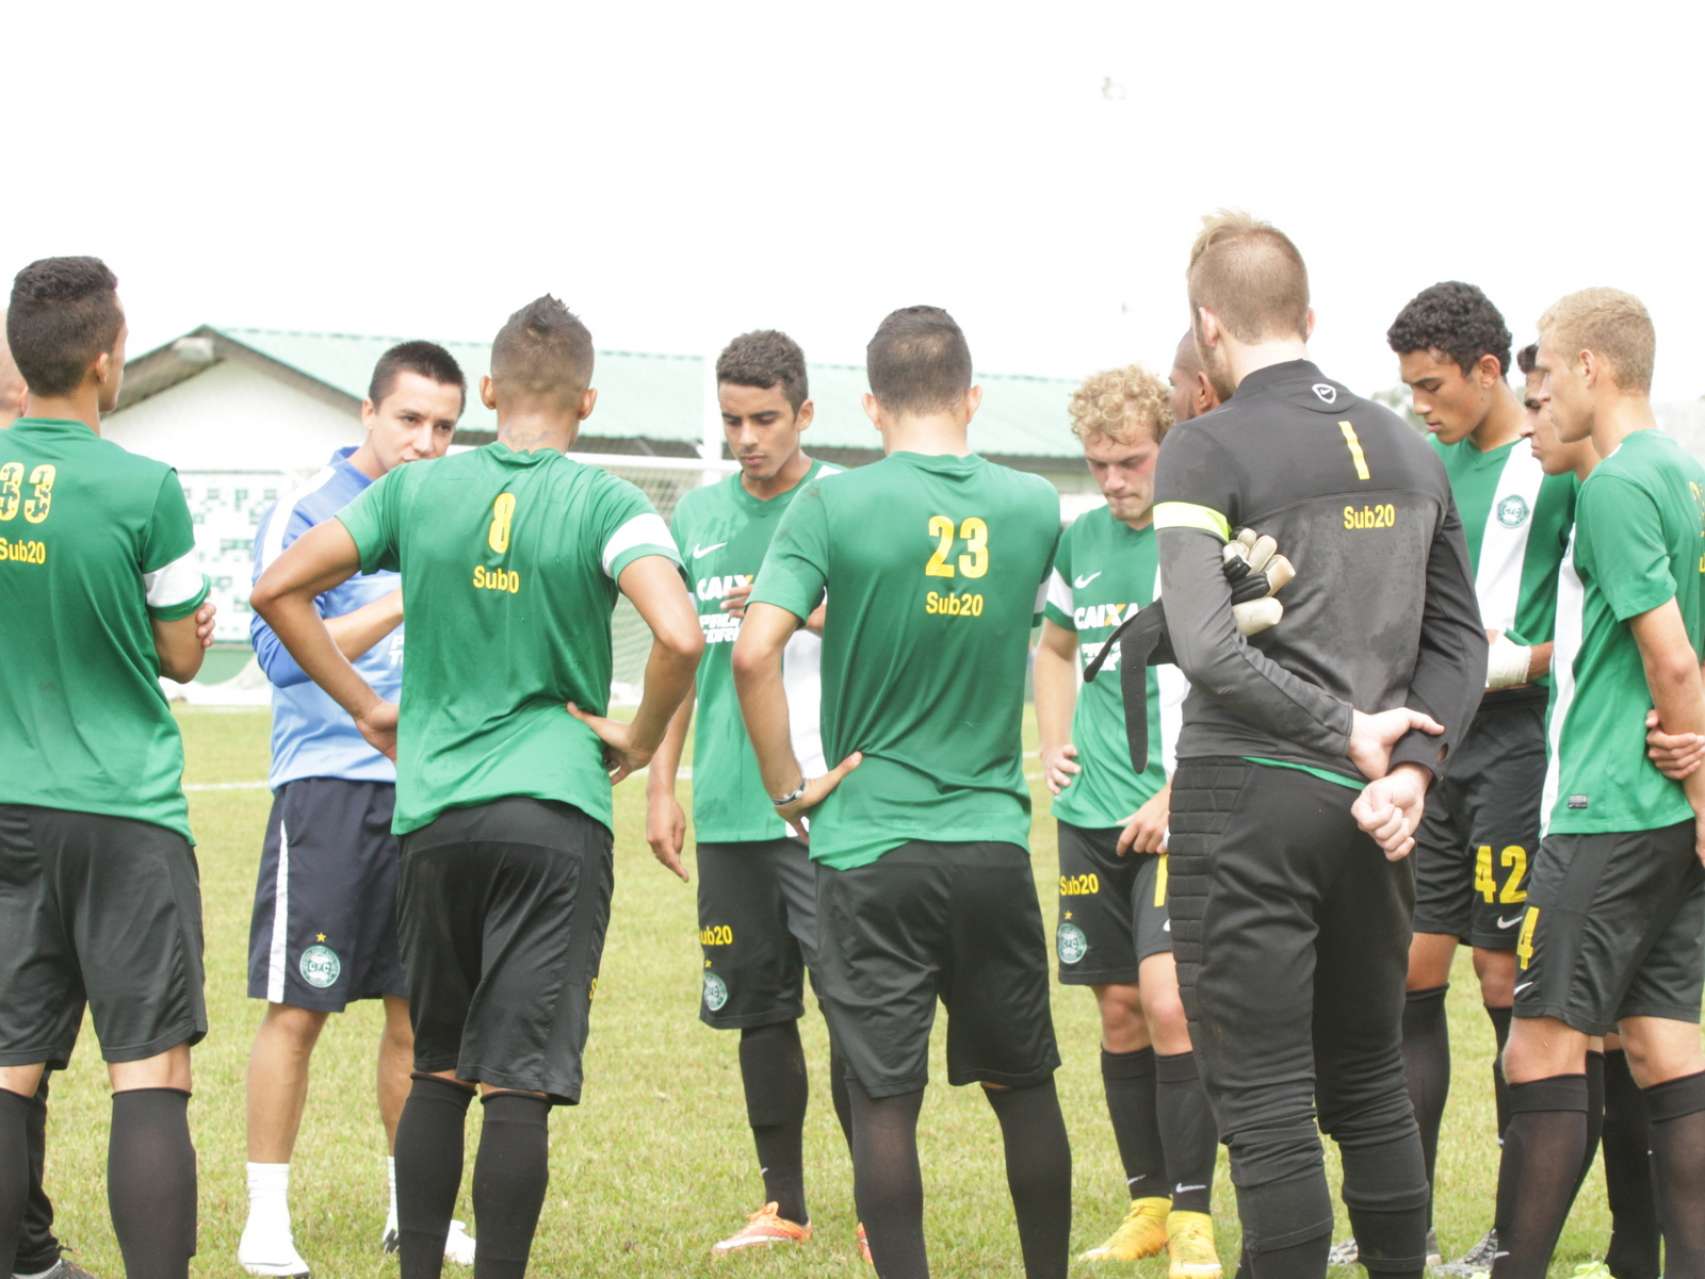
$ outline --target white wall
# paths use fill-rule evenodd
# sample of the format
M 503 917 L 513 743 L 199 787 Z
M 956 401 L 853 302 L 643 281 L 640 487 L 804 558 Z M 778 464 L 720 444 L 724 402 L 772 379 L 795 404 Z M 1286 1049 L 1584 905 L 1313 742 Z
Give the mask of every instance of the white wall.
M 337 447 L 360 443 L 361 426 L 355 411 L 345 414 L 263 372 L 232 361 L 223 361 L 170 389 L 107 417 L 102 433 L 125 448 L 183 469 L 306 472 L 320 468 Z

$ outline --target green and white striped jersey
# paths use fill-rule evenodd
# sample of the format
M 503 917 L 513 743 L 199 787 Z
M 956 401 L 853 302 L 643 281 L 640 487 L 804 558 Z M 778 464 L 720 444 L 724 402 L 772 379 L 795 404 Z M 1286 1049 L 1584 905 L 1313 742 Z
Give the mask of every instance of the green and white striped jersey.
M 1555 617 L 1558 573 L 1573 523 L 1576 484 L 1572 475 L 1547 477 L 1525 441 L 1518 440 L 1483 453 L 1469 438 L 1447 446 L 1434 440 L 1432 445 L 1443 463 L 1464 530 L 1483 627 L 1507 634 L 1514 642 L 1530 645 L 1551 641 Z

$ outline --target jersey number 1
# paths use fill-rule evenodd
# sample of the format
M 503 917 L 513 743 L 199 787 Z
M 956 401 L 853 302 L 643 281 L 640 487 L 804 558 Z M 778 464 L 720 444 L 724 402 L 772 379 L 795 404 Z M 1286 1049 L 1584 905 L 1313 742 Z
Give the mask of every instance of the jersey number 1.
M 1352 423 L 1347 420 L 1342 420 L 1338 423 L 1359 480 L 1366 481 L 1371 478 L 1364 451 Z
M 494 501 L 491 521 L 488 531 L 488 544 L 491 550 L 499 555 L 505 553 L 509 546 L 516 501 L 514 494 L 506 492 L 497 496 Z

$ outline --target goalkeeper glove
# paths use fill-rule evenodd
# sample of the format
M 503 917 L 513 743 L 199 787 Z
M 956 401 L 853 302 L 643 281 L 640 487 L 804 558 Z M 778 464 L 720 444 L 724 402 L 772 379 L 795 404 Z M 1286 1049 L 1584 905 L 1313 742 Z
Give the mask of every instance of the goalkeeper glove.
M 1501 690 L 1528 684 L 1532 648 L 1515 643 L 1502 633 L 1498 633 L 1489 646 L 1486 690 Z

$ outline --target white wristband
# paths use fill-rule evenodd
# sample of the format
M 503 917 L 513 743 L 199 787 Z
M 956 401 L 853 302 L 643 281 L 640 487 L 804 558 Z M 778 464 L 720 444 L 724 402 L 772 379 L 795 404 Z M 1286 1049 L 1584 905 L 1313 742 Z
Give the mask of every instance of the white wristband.
M 1529 684 L 1529 671 L 1531 663 L 1531 648 L 1516 644 L 1501 633 L 1489 646 L 1486 688 L 1491 691 Z

